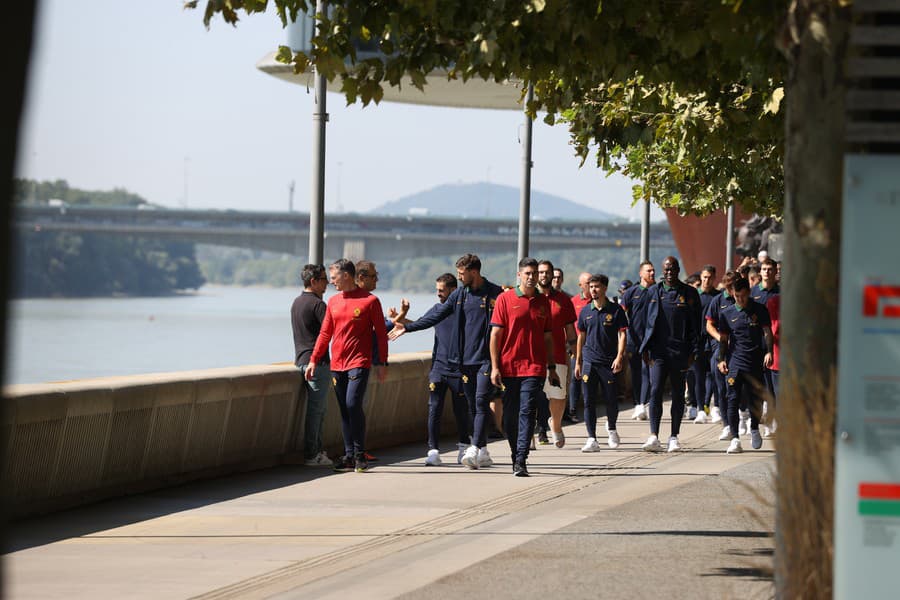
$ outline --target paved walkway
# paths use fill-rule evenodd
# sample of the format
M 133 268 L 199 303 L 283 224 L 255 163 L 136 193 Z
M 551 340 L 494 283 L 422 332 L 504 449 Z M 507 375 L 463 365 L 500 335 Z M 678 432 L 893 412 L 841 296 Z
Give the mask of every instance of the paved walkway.
M 673 455 L 641 453 L 648 425 L 623 419 L 619 425 L 622 447 L 589 455 L 579 452 L 585 438 L 583 425 L 567 426 L 565 449 L 542 446 L 529 459 L 530 478 L 513 478 L 505 440 L 490 443 L 496 466 L 473 472 L 455 463 L 456 451 L 444 453 L 445 467 L 423 467 L 424 448 L 408 446 L 378 451 L 380 460 L 368 474 L 333 474 L 327 470 L 288 466 L 107 502 L 21 523 L 13 530 L 4 564 L 7 598 L 392 598 L 405 595 L 410 598 L 516 597 L 521 598 L 685 598 L 770 597 L 771 540 L 774 454 L 768 441 L 762 450 L 727 456 L 718 425 L 683 425 L 681 437 L 685 452 Z

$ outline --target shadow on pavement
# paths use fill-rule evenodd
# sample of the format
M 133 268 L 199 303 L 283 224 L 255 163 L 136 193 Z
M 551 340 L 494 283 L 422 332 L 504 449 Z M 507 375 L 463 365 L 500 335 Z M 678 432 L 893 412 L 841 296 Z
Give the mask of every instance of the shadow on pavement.
M 85 506 L 21 520 L 10 524 L 4 542 L 3 553 L 14 552 L 70 538 L 75 538 L 151 519 L 246 496 L 302 483 L 333 474 L 331 469 L 283 465 L 274 468 L 187 483 L 179 486 L 112 499 Z

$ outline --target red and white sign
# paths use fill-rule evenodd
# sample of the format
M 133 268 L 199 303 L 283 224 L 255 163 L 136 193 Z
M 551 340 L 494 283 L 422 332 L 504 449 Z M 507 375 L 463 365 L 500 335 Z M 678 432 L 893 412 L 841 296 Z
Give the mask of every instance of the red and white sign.
M 900 286 L 872 285 L 866 285 L 863 289 L 863 315 L 867 317 L 881 317 L 900 318 Z

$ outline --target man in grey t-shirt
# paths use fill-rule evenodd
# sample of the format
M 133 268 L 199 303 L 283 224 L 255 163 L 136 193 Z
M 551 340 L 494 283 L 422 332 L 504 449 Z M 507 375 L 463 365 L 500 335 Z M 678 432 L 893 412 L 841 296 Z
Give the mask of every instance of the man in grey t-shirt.
M 323 265 L 306 264 L 300 274 L 305 290 L 294 301 L 291 308 L 291 318 L 295 351 L 295 365 L 304 373 L 323 322 L 326 310 L 326 305 L 322 298 L 328 283 L 328 278 Z M 327 352 L 312 381 L 303 379 L 306 390 L 306 409 L 304 433 L 304 465 L 309 466 L 332 467 L 332 462 L 322 448 L 323 425 L 331 373 L 328 367 L 329 357 Z

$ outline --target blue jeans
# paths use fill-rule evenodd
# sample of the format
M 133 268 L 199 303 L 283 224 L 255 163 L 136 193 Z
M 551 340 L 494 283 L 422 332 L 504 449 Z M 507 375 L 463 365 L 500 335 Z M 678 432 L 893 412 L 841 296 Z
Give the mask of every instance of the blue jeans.
M 306 392 L 306 405 L 303 444 L 304 458 L 313 459 L 322 449 L 323 427 L 327 404 L 327 395 L 331 382 L 331 375 L 328 361 L 317 366 L 314 378 L 310 381 L 306 381 L 304 376 L 304 385 Z M 300 373 L 305 373 L 306 365 L 299 365 Z
M 602 387 L 606 406 L 606 414 L 608 421 L 608 429 L 612 431 L 616 430 L 618 411 L 618 384 L 616 376 L 612 371 L 611 366 L 604 365 L 599 363 L 589 363 L 585 362 L 582 368 L 583 394 L 585 399 L 584 418 L 588 437 L 596 438 L 596 430 L 597 412 L 596 405 L 598 386 Z
M 428 409 L 428 449 L 439 449 L 439 445 L 441 421 L 445 401 L 446 391 L 450 390 L 453 410 L 456 421 L 458 433 L 458 442 L 468 445 L 470 440 L 471 419 L 460 373 L 449 375 L 432 372 L 429 377 L 429 386 L 430 392 Z
M 570 378 L 569 389 L 568 411 L 571 415 L 576 413 L 578 401 L 582 399 L 582 382 L 573 377 Z M 569 360 L 569 373 L 573 375 L 574 373 L 575 359 L 574 357 Z
M 341 415 L 342 429 L 346 456 L 353 457 L 365 453 L 365 416 L 363 408 L 363 402 L 370 370 L 363 368 L 356 368 L 346 371 L 332 371 L 333 380 L 337 399 Z
M 550 410 L 549 399 L 545 392 L 541 389 L 538 395 L 537 405 L 536 409 L 537 415 L 537 431 L 546 433 L 550 429 L 549 424 L 549 420 L 551 416 Z
M 513 463 L 517 461 L 524 462 L 528 456 L 536 422 L 536 408 L 539 395 L 542 391 L 545 378 L 537 376 L 527 377 L 504 377 L 503 382 L 505 389 L 503 396 L 503 424 L 511 451 Z

